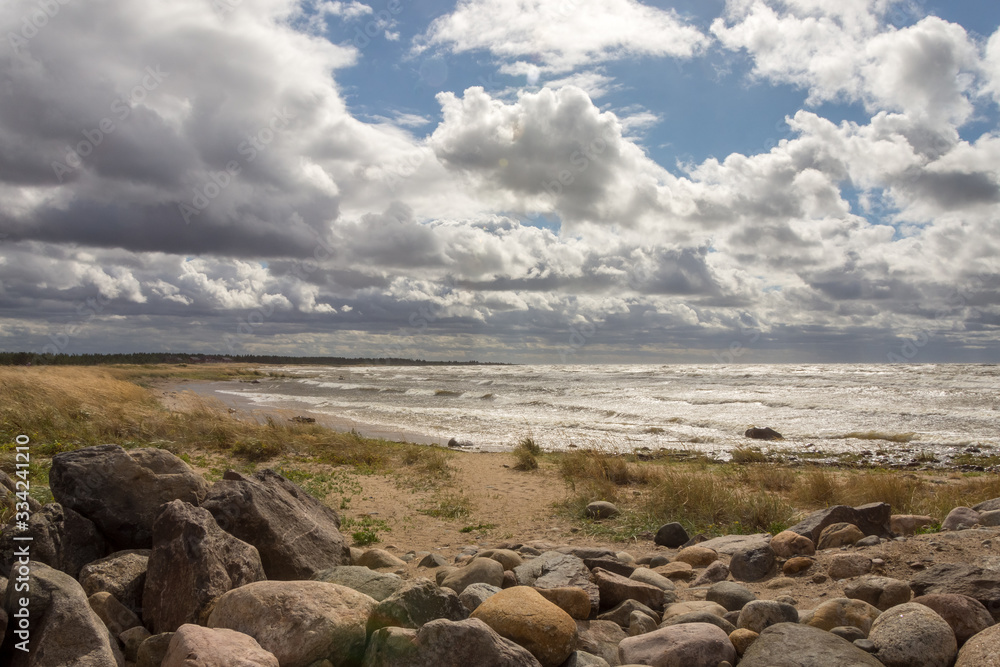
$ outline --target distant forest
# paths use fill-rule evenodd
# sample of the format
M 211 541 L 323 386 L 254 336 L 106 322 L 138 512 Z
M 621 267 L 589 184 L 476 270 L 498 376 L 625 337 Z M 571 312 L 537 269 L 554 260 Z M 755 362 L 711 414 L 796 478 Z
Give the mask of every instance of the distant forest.
M 429 361 L 417 359 L 384 358 L 310 357 L 271 355 L 221 355 L 174 353 L 85 354 L 42 354 L 27 352 L 0 352 L 0 365 L 75 365 L 79 366 L 125 364 L 141 365 L 158 364 L 191 364 L 230 363 L 332 366 L 363 365 L 435 366 L 456 365 L 502 365 L 486 362 L 464 361 Z

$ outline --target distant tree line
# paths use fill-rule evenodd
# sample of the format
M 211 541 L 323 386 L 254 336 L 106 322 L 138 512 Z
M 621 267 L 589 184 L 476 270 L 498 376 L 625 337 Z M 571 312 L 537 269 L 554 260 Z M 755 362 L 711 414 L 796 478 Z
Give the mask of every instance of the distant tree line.
M 43 354 L 28 352 L 0 352 L 0 365 L 75 365 L 79 366 L 125 364 L 133 365 L 230 363 L 335 366 L 358 365 L 390 365 L 411 366 L 434 365 L 499 365 L 487 362 L 465 361 L 430 361 L 418 359 L 390 358 L 357 358 L 321 356 L 245 355 L 223 355 L 175 353 L 81 354 Z

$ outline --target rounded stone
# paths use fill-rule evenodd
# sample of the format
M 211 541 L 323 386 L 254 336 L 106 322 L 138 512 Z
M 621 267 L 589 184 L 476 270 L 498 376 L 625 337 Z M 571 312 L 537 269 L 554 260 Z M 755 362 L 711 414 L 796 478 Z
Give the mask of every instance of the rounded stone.
M 730 633 L 729 638 L 735 649 L 738 656 L 742 657 L 746 651 L 758 637 L 759 633 L 753 631 L 748 629 L 740 628 Z
M 501 587 L 504 581 L 504 567 L 498 562 L 488 558 L 477 558 L 464 567 L 458 568 L 450 572 L 438 583 L 442 586 L 450 588 L 460 595 L 466 587 L 474 583 L 484 583 L 494 586 Z
M 912 595 L 912 591 L 907 582 L 887 577 L 867 576 L 845 584 L 844 589 L 845 596 L 852 599 L 860 599 L 884 611 L 894 606 L 909 602 Z
M 687 563 L 694 568 L 706 567 L 718 559 L 718 553 L 711 549 L 695 545 L 681 549 L 674 558 L 675 562 Z
M 666 627 L 652 632 L 622 640 L 618 650 L 621 665 L 636 664 L 653 665 L 657 667 L 717 667 L 722 662 L 726 661 L 733 665 L 736 661 L 736 651 L 727 634 L 715 625 L 700 623 L 692 623 Z
M 944 531 L 950 531 L 966 529 L 970 528 L 979 523 L 979 512 L 969 507 L 956 507 L 950 512 L 942 523 L 941 529 Z
M 664 525 L 659 528 L 654 539 L 655 544 L 669 548 L 677 548 L 683 545 L 690 539 L 688 534 L 682 525 L 677 522 L 672 522 Z
M 782 571 L 784 575 L 789 576 L 801 573 L 806 571 L 815 563 L 814 559 L 807 557 L 793 557 L 786 561 L 782 567 Z
M 612 503 L 605 501 L 595 501 L 587 504 L 585 511 L 588 517 L 596 519 L 603 519 L 612 518 L 621 513 L 618 507 Z
M 952 628 L 935 612 L 922 604 L 908 603 L 893 608 L 883 613 L 872 625 L 868 637 L 876 646 L 878 659 L 887 667 L 910 667 L 917 664 L 923 667 L 950 667 L 957 654 L 957 643 Z
M 819 605 L 808 619 L 804 621 L 806 625 L 828 631 L 839 626 L 852 626 L 858 628 L 867 636 L 873 623 L 879 616 L 881 612 L 874 606 L 864 601 L 845 598 L 834 598 Z
M 962 648 L 954 667 L 1000 667 L 1000 625 L 995 625 L 971 637 Z
M 963 646 L 970 638 L 994 624 L 993 619 L 988 609 L 979 601 L 966 595 L 956 594 L 931 594 L 914 598 L 912 602 L 929 607 L 946 621 L 954 632 L 959 647 Z
M 710 586 L 706 593 L 706 601 L 718 603 L 728 611 L 739 611 L 747 604 L 757 599 L 756 595 L 746 588 L 733 582 L 723 581 Z
M 873 564 L 871 559 L 859 553 L 846 553 L 833 555 L 827 563 L 827 572 L 832 579 L 845 579 L 857 577 L 871 572 Z
M 822 530 L 817 545 L 817 549 L 821 550 L 843 546 L 852 546 L 866 536 L 856 525 L 844 522 L 831 524 Z
M 781 558 L 792 558 L 798 556 L 812 556 L 815 552 L 815 546 L 811 539 L 803 535 L 787 530 L 779 533 L 773 537 L 770 543 L 776 555 Z
M 756 600 L 746 604 L 742 609 L 737 624 L 738 628 L 751 630 L 758 633 L 771 626 L 780 623 L 797 623 L 799 619 L 798 611 L 792 605 L 770 600 Z
M 565 611 L 546 599 L 532 587 L 516 586 L 501 591 L 487 599 L 471 614 L 471 618 L 481 620 L 500 635 L 527 649 L 545 667 L 556 667 L 562 664 L 576 648 L 577 628 L 575 621 Z
M 766 577 L 775 566 L 776 556 L 769 544 L 761 542 L 739 549 L 733 554 L 729 564 L 730 571 L 734 579 L 751 582 L 760 580 Z

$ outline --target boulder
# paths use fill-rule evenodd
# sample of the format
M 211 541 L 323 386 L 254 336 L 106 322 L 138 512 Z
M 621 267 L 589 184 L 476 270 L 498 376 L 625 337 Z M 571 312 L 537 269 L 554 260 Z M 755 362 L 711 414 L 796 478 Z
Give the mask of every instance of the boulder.
M 676 597 L 673 593 L 652 585 L 631 579 L 598 568 L 593 571 L 594 579 L 600 593 L 600 603 L 602 609 L 610 609 L 627 600 L 635 600 L 655 610 L 662 610 L 666 603 L 674 601 Z
M 628 635 L 619 624 L 611 621 L 595 620 L 591 621 L 577 621 L 578 639 L 577 645 L 579 649 L 600 657 L 612 665 L 619 665 L 618 646 Z
M 118 638 L 122 644 L 124 656 L 127 662 L 136 662 L 138 658 L 138 652 L 144 641 L 153 635 L 144 627 L 140 625 L 128 629 L 119 634 Z
M 671 616 L 662 622 L 659 627 L 667 627 L 675 625 L 695 623 L 708 623 L 716 626 L 721 629 L 728 635 L 737 629 L 735 625 L 724 618 L 705 610 L 688 612 L 684 614 Z
M 463 592 L 459 595 L 459 599 L 468 612 L 472 612 L 476 608 L 484 601 L 501 590 L 501 587 L 480 583 L 468 585 Z M 588 600 L 588 611 L 589 609 L 589 598 Z
M 357 566 L 367 567 L 373 570 L 390 568 L 395 569 L 406 567 L 406 562 L 385 550 L 379 549 L 368 549 L 358 558 L 352 560 L 352 563 Z
M 845 598 L 834 598 L 819 605 L 808 618 L 803 618 L 802 622 L 808 626 L 828 631 L 839 626 L 852 626 L 858 628 L 867 635 L 872 625 L 881 613 L 879 609 L 864 601 Z
M 827 563 L 827 572 L 832 579 L 847 579 L 861 576 L 870 572 L 873 567 L 873 563 L 871 559 L 859 553 L 840 553 L 831 556 Z
M 584 563 L 588 569 L 592 571 L 597 568 L 603 569 L 625 577 L 630 577 L 633 572 L 637 569 L 635 565 L 623 562 L 615 558 L 603 557 L 605 558 L 585 558 Z
M 439 554 L 431 553 L 426 555 L 419 561 L 418 566 L 426 568 L 436 568 L 448 565 L 447 560 Z
M 969 565 L 956 563 L 948 563 L 933 566 L 915 575 L 909 582 L 916 596 L 941 593 L 965 595 L 979 601 L 991 614 L 995 622 L 1000 622 L 1000 571 L 985 569 Z
M 609 663 L 602 658 L 583 651 L 574 651 L 567 660 L 561 667 L 610 667 Z
M 431 580 L 421 578 L 407 582 L 406 586 L 377 604 L 367 622 L 367 631 L 370 635 L 377 629 L 390 626 L 416 629 L 428 622 L 441 618 L 453 621 L 465 620 L 470 613 L 451 589 L 437 587 Z
M 737 623 L 738 628 L 750 630 L 759 634 L 766 628 L 779 623 L 798 623 L 799 617 L 797 609 L 792 605 L 771 600 L 754 600 L 745 605 L 741 610 Z
M 780 558 L 792 558 L 798 556 L 810 556 L 814 555 L 816 548 L 811 539 L 798 533 L 788 530 L 779 533 L 771 540 L 770 544 L 776 555 Z
M 757 599 L 757 596 L 750 590 L 734 582 L 723 581 L 714 584 L 707 589 L 705 600 L 716 603 L 720 605 L 727 611 L 739 611 L 747 604 Z
M 760 634 L 750 630 L 744 629 L 736 629 L 728 636 L 735 649 L 738 657 L 742 657 Z
M 349 565 L 343 565 L 319 571 L 313 576 L 314 580 L 342 585 L 367 595 L 378 601 L 383 600 L 401 589 L 407 583 L 397 574 L 376 572 L 366 567 Z
M 150 548 L 152 543 L 152 527 L 162 504 L 179 499 L 197 506 L 207 493 L 208 484 L 183 461 L 169 452 L 152 448 L 125 450 L 117 445 L 100 445 L 53 455 L 49 479 L 51 491 L 57 502 L 91 520 L 115 549 Z
M 986 527 L 996 527 L 1000 526 L 1000 510 L 993 510 L 980 513 L 979 518 L 980 525 Z
M 672 562 L 665 564 L 656 566 L 652 571 L 659 575 L 672 580 L 688 581 L 692 579 L 696 576 L 691 565 L 685 562 Z
M 663 611 L 662 618 L 662 623 L 666 624 L 673 618 L 690 613 L 706 611 L 715 615 L 721 618 L 726 616 L 727 610 L 723 607 L 715 602 L 694 600 L 696 601 L 677 602 L 666 606 Z
M 681 524 L 677 522 L 673 522 L 664 525 L 659 528 L 654 538 L 655 544 L 669 548 L 678 548 L 685 544 L 690 538 Z
M 717 667 L 723 661 L 736 664 L 736 652 L 726 633 L 714 625 L 703 623 L 692 623 L 665 627 L 650 633 L 624 639 L 619 645 L 619 657 L 622 664 L 642 664 L 657 667 Z
M 766 577 L 775 568 L 776 560 L 775 553 L 768 543 L 762 543 L 751 544 L 740 549 L 733 554 L 729 563 L 729 568 L 734 579 L 751 582 L 758 581 Z
M 143 620 L 154 633 L 170 632 L 185 624 L 201 624 L 215 599 L 230 590 L 265 578 L 260 558 L 255 548 L 222 530 L 207 510 L 179 500 L 165 504 L 153 527 L 153 547 L 149 557 L 143 596 Z
M 80 570 L 79 580 L 88 597 L 102 591 L 110 593 L 120 602 L 133 611 L 139 611 L 142 606 L 142 594 L 144 589 L 150 550 L 128 550 L 113 553 L 106 557 L 89 563 Z
M 515 551 L 508 549 L 487 549 L 477 554 L 476 558 L 489 558 L 498 562 L 502 565 L 505 571 L 510 571 L 523 564 L 523 558 Z
M 773 537 L 768 533 L 760 533 L 747 535 L 735 534 L 726 535 L 710 539 L 699 543 L 698 546 L 711 549 L 721 554 L 732 555 L 745 548 L 757 546 L 760 542 L 769 543 Z
M 585 512 L 588 517 L 595 519 L 605 519 L 612 518 L 621 513 L 618 507 L 612 503 L 605 501 L 595 501 L 588 504 L 585 509 Z
M 957 654 L 957 643 L 951 627 L 934 611 L 921 604 L 907 603 L 895 607 L 879 616 L 871 627 L 868 637 L 876 646 L 878 659 L 887 667 L 910 667 L 917 664 L 923 667 L 950 667 Z
M 790 623 L 781 623 L 769 627 L 762 632 L 744 654 L 739 667 L 882 667 L 882 662 L 844 639 L 829 632 L 805 625 Z
M 890 528 L 893 533 L 900 536 L 913 535 L 918 529 L 933 525 L 935 520 L 931 517 L 926 515 L 892 515 L 890 518 Z
M 575 621 L 564 611 L 544 598 L 534 589 L 524 586 L 515 586 L 490 597 L 471 614 L 471 618 L 479 619 L 500 635 L 527 649 L 544 667 L 559 667 L 576 648 L 577 630 Z
M 154 635 L 149 637 L 141 643 L 137 652 L 136 663 L 136 667 L 160 667 L 165 656 L 173 635 L 173 632 Z
M 726 580 L 730 576 L 730 571 L 728 565 L 721 561 L 715 561 L 710 565 L 699 575 L 695 579 L 690 585 L 692 587 L 698 587 L 708 585 Z
M 190 624 L 186 624 L 179 627 L 173 634 L 162 663 L 162 667 L 215 667 L 223 665 L 239 665 L 239 667 L 278 667 L 279 663 L 273 654 L 265 650 L 251 637 L 242 633 L 226 629 L 211 629 Z
M 136 614 L 122 604 L 108 592 L 99 592 L 87 598 L 89 605 L 107 627 L 112 637 L 117 637 L 126 630 L 143 625 Z
M 590 598 L 586 591 L 578 587 L 559 587 L 561 588 L 542 589 L 544 588 L 535 589 L 547 600 L 559 607 L 577 621 L 589 618 L 591 610 Z
M 646 615 L 653 620 L 657 624 L 661 622 L 661 617 L 659 613 L 647 606 L 635 600 L 625 600 L 614 608 L 599 615 L 596 620 L 611 621 L 616 623 L 624 629 L 629 626 L 632 613 L 638 612 Z
M 957 507 L 952 509 L 942 523 L 941 530 L 950 531 L 968 529 L 979 523 L 980 513 L 977 511 L 967 507 Z
M 846 506 L 834 506 L 814 512 L 788 530 L 807 537 L 817 544 L 823 529 L 832 524 L 839 523 L 850 523 L 859 528 L 864 535 L 876 535 L 883 537 L 891 538 L 892 534 L 889 523 L 891 514 L 891 506 L 886 503 L 871 503 L 854 508 Z
M 629 616 L 627 628 L 625 628 L 630 637 L 654 631 L 658 628 L 658 624 L 653 618 L 642 612 L 638 611 L 633 611 Z
M 48 503 L 32 513 L 27 522 L 27 532 L 33 539 L 31 545 L 31 556 L 33 560 L 44 563 L 75 578 L 79 575 L 81 568 L 88 563 L 102 557 L 106 552 L 106 543 L 93 522 L 68 507 L 55 503 Z M 17 560 L 15 552 L 25 543 L 14 538 L 22 533 L 12 526 L 0 533 L 0 572 L 7 573 Z
M 688 564 L 694 568 L 699 568 L 706 567 L 718 559 L 718 553 L 712 549 L 697 545 L 680 549 L 673 561 Z
M 366 624 L 377 603 L 372 598 L 346 587 L 320 581 L 260 581 L 228 591 L 218 599 L 208 619 L 208 627 L 232 629 L 251 636 L 266 650 L 274 654 L 282 667 L 307 667 L 318 661 L 328 660 L 334 665 L 359 663 L 364 653 L 366 642 Z
M 960 650 L 954 667 L 1000 667 L 1000 625 L 994 625 L 970 638 Z
M 514 575 L 519 585 L 532 586 L 536 588 L 558 588 L 570 586 L 578 587 L 586 591 L 591 601 L 591 613 L 595 615 L 599 608 L 600 596 L 598 587 L 592 580 L 590 571 L 581 558 L 570 554 L 564 554 L 554 551 L 546 551 L 537 557 L 515 568 Z
M 500 563 L 491 559 L 483 558 L 470 561 L 468 565 L 457 569 L 446 576 L 441 582 L 441 586 L 450 588 L 460 595 L 467 586 L 476 583 L 483 583 L 498 587 L 502 586 L 504 579 L 504 569 Z
M 336 512 L 311 496 L 295 484 L 270 469 L 266 469 L 249 477 L 228 470 L 222 479 L 211 487 L 202 505 L 213 514 L 220 527 L 236 537 L 252 545 L 258 550 L 267 578 L 275 580 L 292 580 L 309 579 L 321 570 L 350 563 L 350 550 L 339 530 L 340 520 Z
M 755 427 L 745 430 L 744 436 L 751 439 L 770 440 L 779 440 L 784 439 L 782 435 L 772 428 L 768 427 L 763 428 Z
M 843 546 L 852 546 L 865 537 L 865 536 L 858 527 L 850 523 L 842 523 L 830 524 L 822 530 L 817 546 L 818 550 L 837 548 Z
M 642 567 L 638 567 L 632 573 L 629 578 L 635 581 L 654 586 L 665 591 L 674 591 L 676 588 L 675 584 L 668 578 L 648 568 Z
M 981 513 L 983 512 L 1000 510 L 1000 498 L 995 498 L 990 500 L 984 501 L 972 507 L 973 510 Z
M 847 598 L 862 600 L 883 611 L 891 607 L 909 602 L 912 594 L 908 583 L 900 580 L 887 577 L 875 576 L 866 576 L 845 584 L 844 593 Z
M 782 566 L 782 573 L 786 576 L 792 576 L 806 571 L 811 568 L 814 563 L 815 565 L 815 559 L 807 557 L 795 557 L 786 561 Z
M 17 618 L 14 614 L 22 608 L 21 601 L 26 598 L 30 622 L 28 630 L 31 636 L 19 636 L 17 628 L 9 628 L 13 643 L 27 641 L 28 652 L 14 649 L 8 667 L 39 667 L 69 665 L 76 667 L 117 667 L 125 661 L 117 643 L 101 620 L 91 607 L 81 586 L 72 577 L 45 564 L 32 561 L 26 566 L 17 565 L 11 573 L 26 580 L 27 591 L 17 591 L 14 585 L 7 586 L 3 600 L 3 607 L 11 621 Z
M 929 607 L 946 621 L 954 632 L 959 647 L 963 646 L 970 638 L 994 624 L 993 619 L 988 610 L 978 601 L 965 595 L 951 594 L 931 594 L 915 598 L 912 602 Z
M 455 622 L 443 619 L 430 622 L 418 630 L 389 627 L 378 630 L 372 637 L 364 657 L 363 667 L 540 667 L 540 663 L 525 649 L 499 635 L 480 620 L 471 618 L 463 621 Z

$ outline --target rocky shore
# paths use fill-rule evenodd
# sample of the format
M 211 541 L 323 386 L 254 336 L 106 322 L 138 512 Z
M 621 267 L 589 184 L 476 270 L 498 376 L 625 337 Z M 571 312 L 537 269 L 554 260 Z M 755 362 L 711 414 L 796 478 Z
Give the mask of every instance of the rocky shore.
M 353 548 L 344 540 L 338 513 L 271 469 L 245 475 L 231 470 L 212 485 L 168 451 L 104 445 L 55 455 L 49 481 L 56 502 L 43 506 L 29 500 L 31 517 L 25 530 L 11 523 L 0 536 L 0 590 L 4 590 L 0 663 L 15 666 L 151 666 L 411 667 L 659 665 L 693 667 L 850 665 L 1000 667 L 1000 498 L 951 511 L 940 533 L 922 534 L 932 517 L 894 515 L 887 503 L 822 509 L 778 535 L 691 536 L 678 523 L 666 523 L 650 541 L 621 548 L 571 545 L 535 540 L 470 545 L 450 558 L 436 552 Z M 587 510 L 597 517 L 614 515 L 615 506 L 596 502 Z M 0 472 L 0 496 L 11 497 L 18 489 Z

